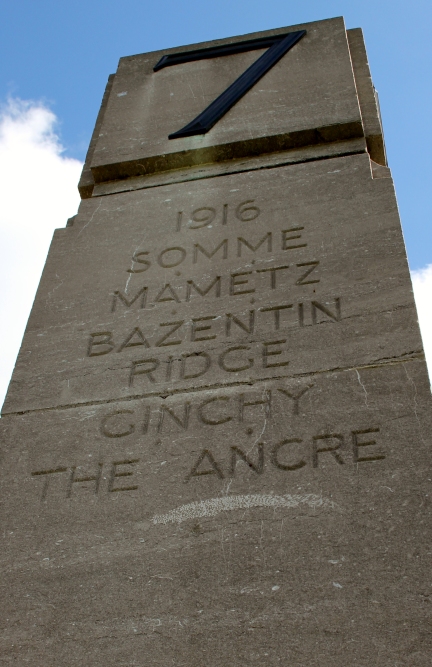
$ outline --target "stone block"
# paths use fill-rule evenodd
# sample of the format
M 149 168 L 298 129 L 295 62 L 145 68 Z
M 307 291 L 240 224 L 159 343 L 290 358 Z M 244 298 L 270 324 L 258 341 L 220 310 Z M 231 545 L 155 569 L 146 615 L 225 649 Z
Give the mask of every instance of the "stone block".
M 84 200 L 72 228 L 58 231 L 53 243 L 4 408 L 6 413 L 141 395 L 169 394 L 192 388 L 248 383 L 279 375 L 286 377 L 332 369 L 376 364 L 385 359 L 423 354 L 391 178 L 373 179 L 368 155 L 364 154 L 237 174 Z
M 259 657 L 268 664 L 320 665 L 373 664 L 378 653 L 382 664 L 407 664 L 426 667 L 430 655 L 429 524 L 431 479 L 430 404 L 428 377 L 422 360 L 389 360 L 382 366 L 312 374 L 297 378 L 272 380 L 245 387 L 224 387 L 175 395 L 37 412 L 0 420 L 6 452 L 2 462 L 3 539 L 2 652 L 6 662 L 70 665 L 72 660 L 95 666 L 139 663 L 143 655 L 153 664 L 204 662 L 213 667 L 234 659 L 250 665 Z
M 317 22 L 157 52 L 147 53 L 121 59 L 115 77 L 90 165 L 96 183 L 156 172 L 283 150 L 312 144 L 325 143 L 364 136 L 343 18 Z M 297 44 L 205 135 L 169 141 L 168 135 L 182 127 L 196 116 L 254 62 L 261 53 L 256 51 L 186 63 L 153 72 L 153 67 L 163 55 L 296 31 L 307 29 L 307 35 Z

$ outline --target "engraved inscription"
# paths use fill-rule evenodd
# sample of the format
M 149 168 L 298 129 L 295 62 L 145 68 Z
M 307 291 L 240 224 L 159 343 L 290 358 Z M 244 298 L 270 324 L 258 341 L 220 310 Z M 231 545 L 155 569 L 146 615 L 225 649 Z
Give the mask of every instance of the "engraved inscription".
M 206 244 L 195 242 L 191 248 L 180 246 L 171 246 L 163 249 L 155 255 L 150 251 L 143 251 L 137 252 L 131 257 L 131 262 L 134 266 L 125 270 L 129 273 L 135 274 L 147 272 L 155 261 L 161 268 L 170 269 L 178 266 L 188 259 L 194 264 L 205 259 L 221 259 L 225 260 L 232 257 L 247 257 L 257 253 L 261 255 L 278 250 L 285 251 L 306 247 L 308 243 L 290 244 L 291 240 L 303 238 L 301 234 L 287 235 L 289 233 L 304 228 L 293 228 L 288 230 L 283 230 L 276 249 L 273 239 L 277 236 L 273 230 L 268 230 L 263 234 L 245 235 L 239 236 L 235 239 L 229 238 L 222 239 L 219 243 L 212 246 L 207 242 Z M 301 263 L 297 266 L 306 266 L 306 263 Z
M 187 279 L 179 284 L 172 282 L 156 286 L 143 285 L 133 294 L 127 295 L 120 290 L 115 290 L 110 299 L 110 312 L 123 312 L 128 309 L 134 310 L 138 312 L 143 309 L 154 308 L 157 304 L 172 302 L 180 304 L 190 302 L 193 298 L 201 297 L 218 298 L 222 296 L 237 296 L 255 292 L 265 294 L 269 287 L 273 290 L 283 288 L 292 288 L 320 283 L 320 278 L 318 273 L 319 261 L 296 264 L 286 264 L 242 271 L 235 271 L 225 276 L 217 275 L 208 277 L 207 281 L 199 282 L 195 279 Z M 195 257 L 200 252 L 206 255 L 210 254 L 201 245 L 197 244 Z M 213 252 L 223 249 L 222 242 Z
M 323 322 L 340 322 L 342 318 L 341 297 L 336 297 L 332 303 L 323 303 L 317 300 L 306 302 L 277 304 L 269 307 L 262 307 L 244 312 L 229 312 L 221 314 L 214 313 L 204 314 L 197 318 L 155 323 L 153 327 L 148 327 L 149 333 L 143 328 L 135 327 L 120 338 L 116 332 L 112 331 L 91 332 L 87 341 L 87 356 L 92 357 L 103 356 L 114 351 L 121 352 L 129 348 L 140 346 L 147 348 L 179 345 L 184 342 L 199 342 L 221 338 L 235 338 L 244 333 L 249 334 L 266 332 L 270 321 L 275 332 L 288 327 L 300 327 L 317 325 Z M 233 295 L 253 293 L 254 289 L 245 288 L 248 284 L 248 280 L 244 278 L 249 272 L 235 274 L 231 287 Z M 156 327 L 160 329 L 157 334 L 152 333 Z
M 105 493 L 109 493 L 138 490 L 138 484 L 123 485 L 118 479 L 121 478 L 134 476 L 134 468 L 140 459 L 128 459 L 126 460 L 114 461 L 108 464 L 100 462 L 96 465 L 96 469 L 89 473 L 85 472 L 81 475 L 82 466 L 59 467 L 54 469 L 49 469 L 34 471 L 31 473 L 32 477 L 43 479 L 40 498 L 41 501 L 45 501 L 52 486 L 52 476 L 63 475 L 63 482 L 57 486 L 62 497 L 69 498 L 79 493 L 78 487 L 73 486 L 78 484 L 80 490 L 89 490 L 92 495 L 98 495 L 103 487 Z M 102 476 L 107 467 L 109 471 L 107 476 Z M 110 435 L 107 437 L 121 437 L 121 435 Z M 106 480 L 106 485 L 101 483 Z
M 290 435 L 275 442 L 260 439 L 250 448 L 228 441 L 222 453 L 219 446 L 218 455 L 207 446 L 190 457 L 185 453 L 185 457 L 190 459 L 189 469 L 183 479 L 184 483 L 190 483 L 193 478 L 214 478 L 222 480 L 248 474 L 259 477 L 273 471 L 293 473 L 308 467 L 325 471 L 329 465 L 353 470 L 353 465 L 378 463 L 386 458 L 380 438 L 380 428 L 376 426 L 336 433 L 323 431 L 311 436 Z M 126 458 L 105 463 L 100 461 L 92 466 L 63 466 L 32 471 L 31 477 L 42 480 L 39 495 L 41 501 L 58 497 L 66 499 L 88 495 L 94 496 L 135 491 L 140 488 L 134 477 L 140 458 Z M 198 421 L 209 426 L 221 425 L 233 420 L 243 423 L 250 409 L 262 408 L 265 419 L 271 416 L 272 395 L 270 389 L 260 398 L 240 394 L 237 399 L 237 410 L 227 410 L 231 399 L 227 396 L 214 396 L 199 403 L 194 409 Z M 158 408 L 156 430 L 159 435 L 163 432 L 166 419 L 182 431 L 188 430 L 192 412 L 192 404 L 186 401 L 181 409 L 173 409 L 163 404 Z M 128 430 L 133 433 L 137 424 L 130 422 L 131 410 L 113 411 L 103 418 L 101 431 L 108 438 L 125 437 Z M 118 417 L 125 419 L 129 428 L 121 431 L 122 426 L 114 432 L 113 425 Z M 142 425 L 142 432 L 147 433 L 149 420 L 147 414 Z M 296 395 L 298 401 L 311 387 L 304 387 Z M 111 419 L 112 423 L 108 431 L 107 426 Z M 171 465 L 178 465 L 176 458 Z
M 121 354 L 130 360 L 125 364 L 124 381 L 133 390 L 153 389 L 157 384 L 169 382 L 171 387 L 180 382 L 200 380 L 217 371 L 216 382 L 248 381 L 254 378 L 287 377 L 293 355 L 297 354 L 298 338 L 292 336 L 293 330 L 342 322 L 341 297 L 314 295 L 321 280 L 321 260 L 310 250 L 311 234 L 306 225 L 285 219 L 273 224 L 274 213 L 266 222 L 266 214 L 256 200 L 246 198 L 238 202 L 203 202 L 197 206 L 176 211 L 172 228 L 177 234 L 173 240 L 163 242 L 159 247 L 137 248 L 130 259 L 127 273 L 145 274 L 145 285 L 138 276 L 129 291 L 129 278 L 126 287 L 114 290 L 110 296 L 110 311 L 116 316 L 112 324 L 87 334 L 87 355 L 96 363 L 108 354 Z M 215 402 L 211 402 L 196 411 L 201 424 L 224 424 L 233 417 L 224 413 L 225 397 L 217 397 Z M 134 432 L 128 413 L 121 412 L 101 425 L 101 432 L 107 437 L 127 437 Z M 183 415 L 168 408 L 159 411 L 158 433 L 168 422 L 186 430 L 194 412 L 192 403 Z M 335 436 L 331 441 L 315 441 L 314 461 L 329 455 L 342 466 L 343 458 Z M 222 267 L 225 260 L 236 260 L 236 265 L 197 277 L 182 276 L 177 267 L 196 269 L 214 266 Z M 298 415 L 301 394 L 281 386 L 279 393 L 292 403 L 293 414 Z M 178 313 L 177 306 L 192 303 L 214 303 L 207 311 Z M 149 411 L 141 428 L 145 432 L 153 427 Z M 126 315 L 133 311 L 135 319 L 134 326 L 125 327 Z M 363 441 L 360 433 L 355 444 L 363 459 Z M 223 299 L 226 305 L 222 314 L 213 306 Z M 284 445 L 279 453 L 271 454 L 277 461 L 288 446 Z M 161 270 L 171 272 L 160 280 Z M 294 291 L 293 298 L 283 298 L 289 292 Z M 265 301 L 248 308 L 261 298 Z M 151 269 L 157 269 L 156 280 Z M 174 307 L 168 316 L 168 306 Z
M 284 439 L 275 444 L 261 442 L 256 445 L 256 460 L 252 460 L 251 451 L 245 452 L 236 445 L 228 447 L 225 458 L 220 460 L 207 448 L 202 450 L 183 482 L 188 483 L 192 478 L 204 475 L 216 475 L 221 479 L 228 477 L 234 477 L 237 473 L 237 460 L 244 462 L 251 470 L 260 475 L 264 472 L 264 465 L 268 462 L 270 466 L 284 472 L 298 471 L 308 465 L 319 469 L 323 457 L 331 456 L 337 466 L 345 464 L 341 451 L 344 446 L 344 435 L 339 433 L 320 433 L 307 440 L 297 437 Z M 380 461 L 385 459 L 385 455 L 376 440 L 377 434 L 373 439 L 359 443 L 358 437 L 370 433 L 379 434 L 380 428 L 372 427 L 364 430 L 352 430 L 350 434 L 352 439 L 352 447 L 351 452 L 346 451 L 346 458 L 350 457 L 350 461 L 354 464 Z M 368 447 L 369 454 L 365 456 L 358 456 L 358 446 Z
M 70 498 L 72 494 L 73 484 L 80 483 L 90 482 L 94 482 L 94 494 L 98 494 L 101 479 L 103 464 L 99 462 L 97 472 L 93 475 L 89 475 L 81 477 L 76 477 L 76 471 L 77 467 L 73 466 L 69 477 L 68 488 L 66 493 L 66 497 Z
M 225 226 L 233 217 L 242 222 L 250 222 L 257 219 L 261 212 L 259 207 L 254 204 L 255 200 L 247 200 L 235 206 L 233 212 L 231 206 L 227 203 L 223 204 L 219 209 L 211 206 L 203 206 L 192 211 L 186 222 L 183 210 L 177 213 L 176 224 L 175 228 L 177 232 L 181 232 L 182 228 L 195 230 L 214 225 L 212 224 Z
M 195 425 L 218 426 L 231 422 L 244 426 L 250 424 L 253 416 L 262 415 L 266 420 L 271 418 L 276 408 L 280 421 L 282 413 L 284 418 L 298 417 L 301 413 L 306 417 L 307 395 L 315 386 L 312 383 L 295 388 L 289 388 L 277 384 L 274 389 L 268 389 L 245 392 L 244 390 L 232 392 L 228 395 L 218 392 L 208 398 L 194 400 L 187 398 L 183 401 L 177 401 L 175 409 L 164 402 L 156 403 L 151 412 L 149 404 L 144 401 L 139 409 L 114 410 L 103 417 L 100 423 L 100 433 L 107 438 L 121 438 L 130 436 L 135 433 L 160 434 L 171 426 L 177 431 L 186 431 Z

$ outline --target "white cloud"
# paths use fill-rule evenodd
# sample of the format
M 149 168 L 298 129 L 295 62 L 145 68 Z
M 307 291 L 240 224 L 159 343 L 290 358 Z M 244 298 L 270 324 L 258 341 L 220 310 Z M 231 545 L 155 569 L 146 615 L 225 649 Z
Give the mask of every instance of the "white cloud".
M 0 407 L 3 400 L 38 284 L 54 229 L 64 226 L 68 218 L 75 214 L 79 203 L 77 185 L 82 167 L 81 162 L 62 156 L 63 148 L 55 131 L 57 117 L 42 104 L 14 99 L 9 101 L 0 111 L 0 179 L 2 195 L 0 201 L 0 315 L 1 328 L 0 363 Z
M 432 283 L 432 263 L 423 268 L 412 272 L 411 276 L 412 278 L 414 294 L 418 313 L 419 321 L 425 353 L 431 379 L 432 379 L 432 311 L 431 307 Z

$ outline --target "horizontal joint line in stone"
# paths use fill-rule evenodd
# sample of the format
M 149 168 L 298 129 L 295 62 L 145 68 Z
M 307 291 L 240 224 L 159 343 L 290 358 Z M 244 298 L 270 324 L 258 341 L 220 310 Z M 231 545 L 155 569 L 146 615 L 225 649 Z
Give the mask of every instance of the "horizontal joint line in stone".
M 151 189 L 184 182 L 222 177 L 238 173 L 243 173 L 251 171 L 259 171 L 279 168 L 293 166 L 306 163 L 353 156 L 362 154 L 366 152 L 365 150 L 355 150 L 321 156 L 299 158 L 292 160 L 286 160 L 273 164 L 250 166 L 245 165 L 245 167 L 236 169 L 234 166 L 232 170 L 222 171 L 220 173 L 205 173 L 194 175 L 185 173 L 184 177 L 164 182 L 156 183 L 152 185 L 144 185 L 137 187 L 125 188 L 120 191 L 123 192 L 134 191 L 142 189 Z M 96 183 L 94 187 L 118 183 L 125 183 L 131 178 L 147 178 L 173 174 L 177 171 L 191 170 L 195 167 L 191 167 L 145 174 L 141 177 L 134 176 L 126 179 L 121 179 Z M 199 169 L 208 167 L 215 168 L 220 167 L 222 170 L 226 164 L 224 161 L 219 163 L 210 163 L 199 165 Z M 91 198 L 110 196 L 119 194 L 120 190 L 113 192 L 98 194 L 93 194 Z
M 315 371 L 290 375 L 284 375 L 238 381 L 230 383 L 218 383 L 201 387 L 183 388 L 172 390 L 148 392 L 125 397 L 96 400 L 42 408 L 38 408 L 12 412 L 2 413 L 2 418 L 17 416 L 34 413 L 73 409 L 92 406 L 127 402 L 149 398 L 159 397 L 164 399 L 170 396 L 202 392 L 212 390 L 230 388 L 240 386 L 253 386 L 259 383 L 266 382 L 276 381 L 284 379 L 293 379 L 301 377 L 312 377 L 318 375 L 323 375 L 336 372 L 347 372 L 359 370 L 385 367 L 398 364 L 405 363 L 419 359 L 425 360 L 424 352 L 415 351 L 406 354 L 412 355 L 410 356 L 388 358 L 383 360 L 357 366 L 343 367 L 337 367 Z

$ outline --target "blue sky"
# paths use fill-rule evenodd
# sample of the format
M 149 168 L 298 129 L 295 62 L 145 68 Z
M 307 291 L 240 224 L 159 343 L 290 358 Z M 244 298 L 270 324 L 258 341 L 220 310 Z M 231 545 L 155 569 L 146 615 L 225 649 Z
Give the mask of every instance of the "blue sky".
M 207 2 L 193 0 L 154 2 L 146 0 L 101 1 L 15 0 L 4 4 L 0 14 L 0 47 L 2 64 L 0 78 L 0 102 L 5 100 L 8 94 L 26 100 L 43 100 L 54 112 L 60 121 L 59 134 L 67 155 L 83 160 L 108 74 L 115 71 L 120 56 L 341 15 L 345 17 L 347 27 L 363 27 L 374 80 L 380 96 L 388 155 L 395 180 L 411 268 L 417 269 L 432 262 L 431 198 L 428 194 L 432 136 L 429 130 L 431 101 L 431 55 L 432 2 L 424 0 L 265 0 L 222 0 Z

